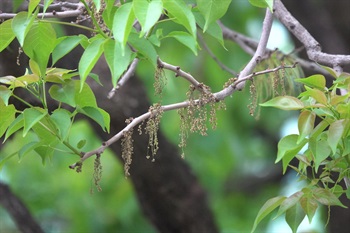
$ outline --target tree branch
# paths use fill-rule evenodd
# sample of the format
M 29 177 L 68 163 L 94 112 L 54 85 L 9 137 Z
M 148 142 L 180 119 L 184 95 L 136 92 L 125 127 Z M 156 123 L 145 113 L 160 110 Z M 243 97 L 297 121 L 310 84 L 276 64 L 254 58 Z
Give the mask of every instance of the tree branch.
M 134 75 L 137 65 L 139 61 L 138 57 L 137 59 L 136 57 L 132 62 L 127 70 L 119 79 L 117 83 L 117 86 L 111 90 L 108 94 L 107 98 L 110 99 L 114 96 L 116 91 L 122 86 Z
M 276 0 L 274 6 L 274 13 L 281 23 L 285 25 L 288 30 L 305 46 L 308 57 L 312 60 L 319 63 L 324 65 L 331 66 L 339 70 L 339 67 L 350 64 L 350 55 L 336 55 L 325 53 L 321 51 L 321 46 L 309 32 L 301 25 L 299 21 L 296 20 L 286 8 L 280 0 Z
M 135 118 L 122 130 L 116 134 L 108 140 L 102 143 L 100 147 L 94 150 L 88 152 L 83 155 L 79 162 L 77 162 L 69 166 L 69 168 L 74 169 L 78 167 L 87 159 L 97 154 L 101 154 L 112 144 L 116 142 L 122 138 L 125 132 L 130 130 L 150 117 L 151 117 L 152 112 L 147 112 Z M 275 72 L 281 69 L 290 68 L 295 68 L 296 64 L 289 66 L 280 66 L 270 69 L 253 73 L 241 78 L 232 84 L 231 87 L 234 91 L 239 90 L 235 87 L 238 85 L 252 79 L 253 77 L 269 73 Z M 183 108 L 188 107 L 190 104 L 189 100 L 177 103 L 161 106 L 161 110 L 164 112 Z M 218 92 L 213 94 L 216 99 L 219 100 L 219 96 L 222 100 L 223 98 L 221 92 Z M 198 104 L 199 100 L 194 100 L 194 104 Z M 227 96 L 223 97 L 226 98 Z
M 62 11 L 57 11 L 55 10 L 51 12 L 41 13 L 40 13 L 36 16 L 39 18 L 63 18 L 76 17 L 83 14 L 85 7 L 83 3 L 79 2 L 80 3 L 74 3 L 63 2 L 55 4 L 54 5 L 53 9 L 58 9 Z M 9 19 L 13 18 L 18 14 L 14 13 L 0 13 L 0 19 Z M 68 9 L 72 9 L 70 10 L 66 10 Z M 63 9 L 66 8 L 68 8 L 67 9 Z

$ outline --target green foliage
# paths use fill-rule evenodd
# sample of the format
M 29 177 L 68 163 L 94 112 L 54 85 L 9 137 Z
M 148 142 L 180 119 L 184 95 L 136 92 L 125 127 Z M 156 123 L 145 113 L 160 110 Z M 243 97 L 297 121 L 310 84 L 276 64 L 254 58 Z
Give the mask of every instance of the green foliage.
M 276 217 L 284 213 L 286 220 L 293 232 L 297 232 L 298 227 L 305 216 L 311 221 L 319 204 L 329 206 L 334 205 L 346 208 L 339 200 L 339 196 L 349 192 L 350 187 L 343 188 L 340 184 L 342 181 L 350 178 L 350 151 L 349 147 L 350 143 L 350 103 L 349 99 L 350 95 L 350 74 L 346 73 L 338 74 L 330 68 L 325 68 L 334 78 L 333 85 L 327 89 L 324 75 L 314 75 L 307 78 L 295 80 L 305 85 L 305 91 L 300 94 L 297 98 L 289 96 L 280 96 L 272 99 L 261 105 L 278 108 L 285 110 L 301 110 L 298 120 L 298 126 L 299 134 L 288 135 L 282 138 L 278 145 L 278 153 L 276 163 L 282 160 L 284 173 L 289 166 L 299 174 L 301 179 L 309 181 L 306 187 L 280 202 L 281 197 L 272 199 L 266 202 L 256 218 L 256 223 L 259 223 L 265 216 L 271 212 L 264 206 L 280 207 Z M 297 168 L 289 164 L 292 159 L 296 159 L 300 162 Z M 341 89 L 346 91 L 340 96 Z M 305 146 L 307 147 L 305 151 L 300 150 Z M 316 118 L 320 121 L 316 125 Z M 254 224 L 253 230 L 254 232 L 256 224 Z
M 158 54 L 154 45 L 160 47 L 165 38 L 174 38 L 189 48 L 193 53 L 197 55 L 197 23 L 202 26 L 203 30 L 223 44 L 222 35 L 220 28 L 215 21 L 224 15 L 231 1 L 227 0 L 223 3 L 218 1 L 198 1 L 198 6 L 193 8 L 184 1 L 172 1 L 164 0 L 140 1 L 136 0 L 115 6 L 112 1 L 108 1 L 104 4 L 96 0 L 92 1 L 94 7 L 86 10 L 94 25 L 94 29 L 84 28 L 94 33 L 90 39 L 82 35 L 77 35 L 57 37 L 53 25 L 60 22 L 45 20 L 37 18 L 40 1 L 33 0 L 29 2 L 28 11 L 18 13 L 15 17 L 4 22 L 0 25 L 1 39 L 0 51 L 5 50 L 15 37 L 22 47 L 25 54 L 30 58 L 28 71 L 23 75 L 19 77 L 8 76 L 0 78 L 0 95 L 1 99 L 0 112 L 2 116 L 6 116 L 6 121 L 0 121 L 0 136 L 5 135 L 5 140 L 21 129 L 25 138 L 30 131 L 34 131 L 38 137 L 38 141 L 29 144 L 18 152 L 21 158 L 31 150 L 35 150 L 42 156 L 44 161 L 52 155 L 57 145 L 62 144 L 69 148 L 76 155 L 81 156 L 81 145 L 72 145 L 68 142 L 71 127 L 77 114 L 82 114 L 97 122 L 105 131 L 109 132 L 109 114 L 97 106 L 94 94 L 86 83 L 88 76 L 95 77 L 91 72 L 99 59 L 103 54 L 106 59 L 112 77 L 111 81 L 115 88 L 119 78 L 126 70 L 135 57 L 149 61 L 155 68 Z M 84 51 L 79 61 L 78 71 L 61 69 L 54 66 L 60 59 L 68 54 L 80 44 Z M 163 37 L 161 21 L 170 21 L 178 25 L 182 25 L 184 30 L 172 31 Z M 38 104 L 32 105 L 13 93 L 16 88 L 24 89 L 30 95 L 34 96 Z M 153 157 L 157 149 L 156 128 L 150 131 L 152 140 L 150 144 Z M 23 102 L 26 108 L 22 110 L 15 109 L 9 102 L 12 98 L 16 98 Z M 48 96 L 57 101 L 56 107 L 50 106 L 52 110 L 48 110 Z M 53 1 L 47 0 L 42 4 L 44 13 Z M 140 32 L 132 28 L 136 18 L 141 26 Z M 69 111 L 62 108 L 62 104 L 66 104 L 74 108 Z M 160 19 L 162 14 L 170 18 L 164 20 Z M 75 80 L 74 76 L 79 76 L 80 81 Z M 41 140 L 46 137 L 53 141 Z M 48 63 L 52 56 L 52 64 Z M 73 26 L 82 27 L 78 25 L 70 24 Z

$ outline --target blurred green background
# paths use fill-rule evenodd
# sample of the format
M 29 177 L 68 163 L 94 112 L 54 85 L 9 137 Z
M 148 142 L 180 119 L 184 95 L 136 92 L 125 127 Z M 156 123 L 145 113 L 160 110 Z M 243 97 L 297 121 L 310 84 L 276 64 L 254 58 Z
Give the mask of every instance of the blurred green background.
M 221 232 L 250 232 L 255 216 L 267 199 L 288 192 L 288 184 L 295 179 L 294 173 L 286 177 L 280 182 L 275 180 L 263 183 L 263 177 L 281 166 L 275 166 L 276 146 L 273 140 L 278 140 L 282 133 L 282 127 L 290 128 L 289 124 L 285 125 L 286 119 L 293 117 L 292 113 L 267 108 L 261 109 L 260 118 L 256 119 L 249 115 L 250 94 L 248 87 L 244 91 L 235 93 L 225 101 L 228 110 L 218 111 L 218 125 L 216 130 L 209 130 L 208 136 L 190 135 L 185 152 L 185 159 L 193 169 L 208 194 L 208 198 Z M 76 162 L 76 158 L 66 153 L 57 151 L 51 161 L 43 167 L 40 157 L 34 153 L 19 160 L 15 157 L 9 160 L 0 173 L 1 181 L 9 183 L 12 189 L 27 205 L 46 232 L 156 232 L 140 211 L 130 180 L 125 178 L 122 164 L 116 160 L 111 151 L 106 151 L 101 158 L 103 169 L 101 185 L 102 192 L 97 191 L 93 183 L 93 159 L 89 159 L 83 167 L 83 172 L 79 174 L 69 169 L 68 165 Z M 215 92 L 221 89 L 224 84 L 232 75 L 222 70 L 203 49 L 199 51 L 198 57 L 194 56 L 189 49 L 172 39 L 166 39 L 159 51 L 162 60 L 172 64 L 180 65 L 183 70 L 187 71 L 210 87 Z M 228 12 L 221 22 L 237 31 L 257 39 L 259 38 L 264 10 L 252 7 L 247 1 L 232 1 Z M 225 42 L 226 51 L 219 43 L 208 36 L 204 35 L 209 47 L 223 63 L 238 72 L 248 61 L 250 56 L 246 54 L 235 44 L 229 41 Z M 176 77 L 170 72 L 166 72 L 167 82 L 163 96 L 163 104 L 185 100 L 188 83 Z M 79 121 L 74 125 L 70 139 L 76 142 L 84 138 L 89 143 L 82 149 L 86 151 L 98 147 L 101 143 L 90 127 L 87 121 Z M 174 144 L 178 144 L 179 136 L 179 120 L 176 112 L 166 112 L 161 123 L 161 129 Z M 284 28 L 275 23 L 271 39 L 272 48 L 277 47 L 289 53 L 294 47 Z M 137 72 L 147 87 L 150 98 L 154 101 L 160 100 L 153 93 L 154 69 L 146 62 L 140 62 Z M 24 139 L 19 134 L 6 143 L 0 151 L 0 159 L 9 154 L 31 140 L 32 134 Z M 256 232 L 292 232 L 284 225 L 279 225 L 279 219 L 272 222 L 263 221 Z M 1 232 L 18 232 L 5 211 L 0 208 Z M 312 226 L 308 232 L 323 232 L 316 226 Z

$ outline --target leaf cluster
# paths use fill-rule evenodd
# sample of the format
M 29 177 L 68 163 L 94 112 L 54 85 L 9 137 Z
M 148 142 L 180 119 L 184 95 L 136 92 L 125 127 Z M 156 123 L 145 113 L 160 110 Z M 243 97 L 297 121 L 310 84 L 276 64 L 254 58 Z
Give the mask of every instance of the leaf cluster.
M 335 78 L 331 87 L 326 87 L 326 80 L 324 76 L 318 74 L 302 79 L 298 79 L 295 81 L 302 83 L 305 89 L 297 98 L 292 96 L 280 96 L 272 99 L 260 105 L 287 110 L 299 110 L 298 127 L 299 134 L 293 134 L 283 137 L 278 144 L 278 152 L 276 162 L 282 161 L 284 174 L 289 166 L 298 173 L 301 180 L 308 180 L 308 186 L 289 197 L 278 197 L 268 200 L 261 209 L 256 219 L 253 230 L 262 219 L 276 208 L 279 207 L 278 216 L 285 213 L 286 220 L 294 233 L 305 216 L 311 221 L 319 204 L 328 206 L 335 205 L 345 207 L 339 200 L 340 195 L 345 194 L 350 200 L 350 187 L 348 181 L 350 177 L 350 98 L 350 74 L 346 73 L 337 74 L 333 69 L 327 67 L 323 67 Z M 291 159 L 297 159 L 299 163 L 297 167 L 290 165 Z

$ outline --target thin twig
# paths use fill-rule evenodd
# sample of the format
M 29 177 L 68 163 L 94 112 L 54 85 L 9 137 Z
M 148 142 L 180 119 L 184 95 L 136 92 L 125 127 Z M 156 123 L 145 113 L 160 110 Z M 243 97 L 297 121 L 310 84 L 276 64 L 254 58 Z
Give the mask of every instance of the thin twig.
M 73 5 L 76 7 L 74 10 L 72 10 L 57 11 L 42 13 L 40 13 L 36 16 L 39 18 L 61 18 L 76 17 L 83 14 L 85 8 L 83 3 L 80 2 Z M 9 19 L 13 18 L 18 14 L 14 13 L 0 13 L 0 19 Z M 69 6 L 68 4 L 67 7 Z
M 182 77 L 191 83 L 194 87 L 200 91 L 203 91 L 202 84 L 198 81 L 190 74 L 184 71 L 179 67 L 181 66 L 175 66 L 170 64 L 163 61 L 162 61 L 158 56 L 157 61 L 158 68 L 165 69 L 169 70 L 174 72 L 176 77 Z
M 212 58 L 219 66 L 221 69 L 226 71 L 234 76 L 238 75 L 237 74 L 236 72 L 232 70 L 220 61 L 211 50 L 206 43 L 201 34 L 197 33 L 198 37 L 204 48 Z
M 117 83 L 117 86 L 111 90 L 108 94 L 107 98 L 110 99 L 114 96 L 116 91 L 122 86 L 134 75 L 137 65 L 139 61 L 139 59 L 137 58 L 135 58 L 130 65 L 128 69 L 119 79 Z
M 147 119 L 151 116 L 151 112 L 147 112 L 135 118 L 122 130 L 116 134 L 108 140 L 102 143 L 100 147 L 94 150 L 88 152 L 83 155 L 79 161 L 69 166 L 69 168 L 74 169 L 78 166 L 82 164 L 85 160 L 92 156 L 96 154 L 101 154 L 112 144 L 116 142 L 122 138 L 125 132 L 126 132 L 133 128 Z M 236 86 L 241 83 L 251 79 L 256 76 L 275 72 L 281 69 L 290 68 L 295 68 L 296 64 L 288 66 L 279 66 L 275 68 L 262 71 L 253 73 L 241 78 L 230 86 Z M 190 104 L 189 100 L 177 103 L 161 106 L 161 110 L 164 112 L 183 108 L 188 107 Z M 218 92 L 213 94 L 216 99 L 218 99 L 218 96 L 222 96 L 220 92 Z M 198 104 L 199 99 L 194 100 L 194 104 Z M 233 88 L 231 89 L 238 90 L 237 88 Z

